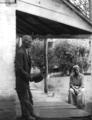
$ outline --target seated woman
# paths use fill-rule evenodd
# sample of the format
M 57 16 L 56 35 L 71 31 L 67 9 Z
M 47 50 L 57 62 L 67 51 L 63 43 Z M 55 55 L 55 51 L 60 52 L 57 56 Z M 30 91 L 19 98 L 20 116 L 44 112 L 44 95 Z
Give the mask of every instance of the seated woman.
M 77 65 L 73 66 L 73 72 L 71 76 L 70 77 L 70 86 L 69 91 L 68 102 L 71 104 L 75 105 L 79 108 L 83 108 L 85 106 L 84 91 L 84 83 L 83 85 L 84 80 L 83 73 L 82 75 L 79 71 L 79 67 L 80 66 Z

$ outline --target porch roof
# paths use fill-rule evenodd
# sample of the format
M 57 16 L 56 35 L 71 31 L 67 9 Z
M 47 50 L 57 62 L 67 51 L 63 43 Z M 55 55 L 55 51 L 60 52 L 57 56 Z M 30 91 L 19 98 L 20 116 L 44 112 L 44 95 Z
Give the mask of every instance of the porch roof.
M 57 20 L 53 18 L 53 15 L 57 15 L 57 12 L 52 14 L 52 19 L 50 15 L 46 14 L 46 18 L 44 15 L 44 8 L 45 8 L 43 3 L 39 5 L 42 7 L 43 4 L 43 8 L 39 9 L 40 13 L 36 12 L 37 9 L 38 11 L 38 5 L 37 7 L 35 6 L 35 11 L 32 11 L 32 9 L 28 10 L 27 9 L 28 5 L 26 3 L 22 2 L 19 2 L 22 4 L 19 4 L 20 8 L 18 6 L 17 9 L 16 14 L 17 18 L 16 16 L 17 20 L 16 18 L 17 24 L 17 33 L 20 34 L 31 34 L 43 36 L 47 36 L 56 38 L 58 37 L 69 38 L 80 35 L 82 36 L 82 35 L 84 36 L 85 34 L 88 35 L 92 33 L 92 24 L 86 19 L 81 15 L 77 13 L 77 16 L 74 8 L 73 14 L 75 18 L 76 19 L 72 18 L 72 16 L 71 14 L 71 20 L 69 15 L 68 17 L 64 12 L 65 16 L 61 16 L 63 15 L 61 14 L 59 15 L 60 19 L 59 21 L 59 19 Z M 65 3 L 64 1 L 64 4 L 68 4 L 64 6 L 65 8 L 69 7 L 70 11 L 69 12 L 71 12 L 72 13 L 70 4 Z M 35 0 L 35 4 L 31 6 L 32 7 L 34 7 L 34 5 L 36 5 L 36 1 L 38 0 Z M 49 11 L 45 11 L 48 12 L 50 14 L 51 11 L 47 10 Z M 49 7 L 48 5 L 47 3 L 47 7 Z M 25 5 L 25 9 L 23 6 Z M 41 15 L 41 11 L 42 9 L 42 13 Z M 53 2 L 54 1 L 50 0 L 51 1 Z M 65 18 L 66 21 L 64 21 Z M 32 2 L 31 0 L 30 3 Z M 55 5 L 54 7 L 56 7 Z M 65 11 L 67 12 L 68 12 L 68 11 Z M 70 13 L 66 13 L 68 14 Z M 65 17 L 63 18 L 61 17 Z M 63 19 L 63 21 L 61 20 Z M 74 20 L 76 21 L 73 21 Z

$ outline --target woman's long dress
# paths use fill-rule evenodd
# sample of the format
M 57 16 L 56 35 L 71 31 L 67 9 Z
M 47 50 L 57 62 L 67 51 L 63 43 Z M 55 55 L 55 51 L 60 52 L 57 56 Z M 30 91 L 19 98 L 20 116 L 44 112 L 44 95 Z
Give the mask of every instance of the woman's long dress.
M 70 76 L 70 85 L 69 92 L 68 101 L 69 103 L 74 105 L 78 107 L 79 108 L 83 108 L 85 105 L 85 101 L 84 88 L 84 83 L 83 79 L 84 81 L 83 77 L 84 79 L 83 74 L 79 73 L 79 75 L 77 77 L 73 75 Z M 74 87 L 76 90 L 76 91 L 72 88 Z M 79 92 L 76 92 L 77 91 Z

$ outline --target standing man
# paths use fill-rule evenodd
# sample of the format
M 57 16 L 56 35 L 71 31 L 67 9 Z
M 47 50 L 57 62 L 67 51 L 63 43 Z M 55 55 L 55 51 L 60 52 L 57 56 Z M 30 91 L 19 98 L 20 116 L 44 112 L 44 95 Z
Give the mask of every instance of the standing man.
M 31 81 L 30 71 L 31 69 L 31 62 L 30 58 L 28 54 L 28 49 L 31 47 L 32 37 L 28 35 L 24 35 L 22 38 L 22 46 L 19 48 L 18 49 L 16 53 L 15 63 L 15 67 L 16 81 L 16 89 L 20 102 L 22 114 L 22 120 L 35 120 L 35 117 L 33 109 L 33 104 L 32 95 L 30 91 L 29 85 L 29 81 Z

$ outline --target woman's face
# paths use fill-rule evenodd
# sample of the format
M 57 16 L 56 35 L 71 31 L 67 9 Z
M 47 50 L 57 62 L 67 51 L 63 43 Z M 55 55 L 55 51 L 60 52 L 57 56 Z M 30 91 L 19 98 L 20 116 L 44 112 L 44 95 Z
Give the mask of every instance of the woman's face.
M 74 69 L 74 72 L 77 76 L 79 73 L 79 68 L 75 68 L 77 69 Z

